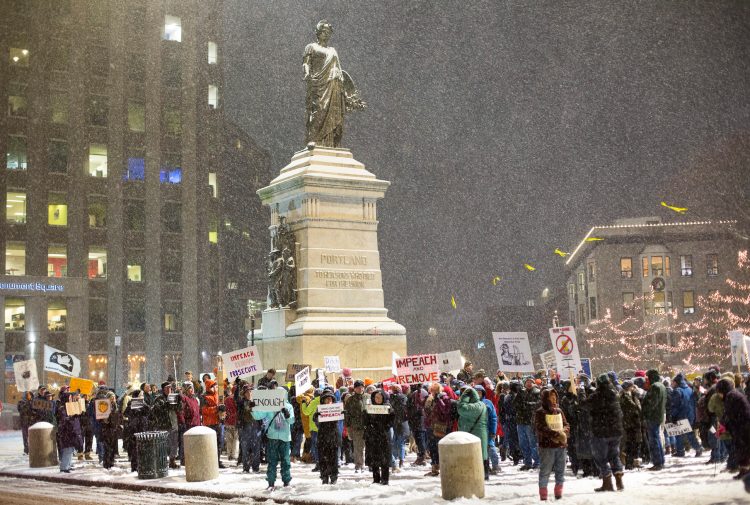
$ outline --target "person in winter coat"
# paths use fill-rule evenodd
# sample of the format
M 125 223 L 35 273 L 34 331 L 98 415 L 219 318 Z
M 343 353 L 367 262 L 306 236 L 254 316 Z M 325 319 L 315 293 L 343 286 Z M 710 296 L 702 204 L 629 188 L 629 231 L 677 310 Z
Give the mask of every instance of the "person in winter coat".
M 548 497 L 548 485 L 549 477 L 554 470 L 555 480 L 554 495 L 556 499 L 562 498 L 566 460 L 566 450 L 568 437 L 570 433 L 570 427 L 562 410 L 558 407 L 557 392 L 553 389 L 546 389 L 541 392 L 541 407 L 535 411 L 533 421 L 540 453 L 539 489 L 540 499 L 546 501 Z
M 371 394 L 371 405 L 388 407 L 388 413 L 383 414 L 366 412 L 365 417 L 365 464 L 372 470 L 373 482 L 388 486 L 389 480 L 389 471 L 392 449 L 388 430 L 393 426 L 394 418 L 393 410 L 389 403 L 389 395 L 381 390 L 377 390 Z
M 302 454 L 301 453 L 305 436 L 302 424 L 300 406 L 297 400 L 296 388 L 293 384 L 289 390 L 289 401 L 293 408 L 294 420 L 291 430 L 291 435 L 292 439 L 291 444 L 291 462 L 294 462 L 301 458 Z
M 677 423 L 682 420 L 687 420 L 690 424 L 691 428 L 695 426 L 696 405 L 693 390 L 687 382 L 683 374 L 679 373 L 675 377 L 672 384 L 671 403 L 671 410 L 670 415 L 672 422 Z M 676 457 L 685 457 L 685 445 L 689 442 L 695 451 L 695 457 L 700 457 L 702 454 L 702 448 L 696 439 L 694 430 L 676 437 Z
M 135 435 L 149 430 L 149 410 L 145 405 L 141 396 L 144 392 L 140 389 L 136 389 L 131 395 L 131 399 L 126 408 L 123 416 L 128 419 L 125 428 L 125 435 L 128 439 L 128 455 L 131 465 L 131 471 L 136 472 L 138 461 L 138 453 Z
M 260 472 L 262 436 L 262 422 L 257 420 L 254 416 L 253 409 L 255 405 L 251 398 L 253 387 L 249 384 L 242 385 L 242 393 L 237 402 L 237 426 L 239 433 L 240 454 L 238 458 L 242 463 L 244 473 L 249 473 L 251 468 L 255 473 Z
M 576 431 L 575 436 L 576 450 L 576 454 L 583 477 L 598 476 L 598 471 L 593 460 L 594 456 L 592 445 L 593 436 L 592 433 L 592 419 L 590 411 L 582 408 L 581 403 L 584 400 L 595 391 L 595 385 L 591 383 L 588 376 L 583 374 L 578 377 L 579 385 L 577 389 L 577 394 L 575 402 L 576 418 Z
M 487 477 L 491 474 L 496 475 L 499 471 L 499 460 L 495 443 L 495 436 L 497 431 L 498 419 L 495 407 L 492 401 L 485 397 L 486 389 L 482 386 L 475 386 L 474 388 L 477 392 L 480 399 L 487 409 L 487 460 L 485 460 L 485 473 Z
M 203 404 L 201 408 L 201 413 L 203 417 L 203 425 L 212 429 L 216 432 L 217 438 L 217 448 L 221 446 L 221 431 L 220 426 L 219 413 L 225 411 L 225 406 L 219 404 L 217 385 L 214 380 L 209 379 L 205 381 L 205 388 L 206 392 L 203 396 Z M 218 464 L 220 468 L 225 468 L 220 459 L 220 453 L 217 449 L 217 456 L 219 460 Z
M 180 395 L 172 395 L 172 386 L 170 382 L 165 382 L 161 384 L 161 392 L 155 397 L 151 412 L 151 425 L 156 431 L 168 431 L 169 457 L 169 464 L 170 468 L 179 468 L 175 460 L 179 447 L 179 438 L 177 412 L 181 410 Z
M 427 385 L 416 384 L 411 386 L 411 391 L 408 397 L 407 404 L 407 412 L 409 427 L 415 441 L 417 452 L 417 457 L 413 465 L 416 466 L 421 466 L 425 465 L 426 448 L 426 433 L 424 421 L 424 404 L 427 398 L 428 394 L 426 387 Z
M 647 372 L 647 383 L 646 381 L 647 392 L 641 404 L 644 423 L 646 424 L 647 435 L 652 465 L 648 470 L 655 471 L 659 471 L 663 469 L 665 462 L 665 455 L 664 448 L 661 441 L 661 427 L 665 419 L 667 398 L 666 389 L 660 380 L 658 370 L 652 369 Z
M 238 441 L 237 418 L 237 405 L 235 399 L 235 391 L 237 386 L 236 385 L 232 387 L 231 394 L 225 398 L 226 416 L 224 421 L 225 433 L 225 442 L 228 460 L 233 461 L 237 454 Z
M 24 453 L 27 455 L 29 451 L 28 440 L 28 430 L 32 423 L 32 419 L 33 415 L 32 411 L 33 393 L 30 391 L 24 393 L 23 398 L 18 402 L 17 407 L 19 414 L 22 434 Z
M 532 425 L 534 413 L 540 406 L 540 392 L 535 383 L 533 377 L 527 377 L 524 382 L 524 388 L 516 396 L 514 400 L 514 407 L 516 414 L 516 421 L 520 448 L 523 453 L 524 465 L 519 469 L 522 471 L 539 468 L 539 458 L 537 448 L 537 443 Z
M 458 430 L 470 433 L 480 438 L 481 442 L 482 452 L 485 474 L 485 480 L 489 479 L 489 468 L 487 448 L 488 442 L 487 421 L 488 417 L 486 405 L 481 400 L 477 391 L 472 387 L 466 387 L 463 390 L 457 404 L 458 420 Z
M 180 400 L 181 407 L 178 411 L 178 432 L 179 442 L 179 458 L 183 466 L 185 464 L 184 447 L 184 442 L 183 437 L 185 432 L 194 427 L 201 425 L 200 404 L 198 399 L 195 394 L 195 386 L 193 381 L 187 380 L 183 383 L 182 394 Z
M 500 415 L 500 420 L 502 424 L 502 429 L 504 433 L 503 441 L 505 452 L 508 458 L 512 459 L 514 466 L 517 465 L 521 458 L 520 446 L 518 440 L 518 434 L 516 422 L 516 414 L 514 406 L 514 402 L 517 395 L 521 389 L 521 385 L 516 381 L 509 382 L 509 391 L 502 400 L 502 407 Z
M 623 436 L 621 443 L 625 457 L 625 468 L 629 470 L 634 468 L 636 461 L 640 458 L 642 437 L 641 407 L 639 398 L 635 393 L 635 386 L 631 381 L 627 380 L 622 383 L 622 392 L 620 396 L 620 405 L 623 415 Z
M 316 412 L 313 416 L 313 420 L 318 427 L 318 452 L 320 472 L 321 479 L 323 484 L 336 484 L 338 477 L 338 465 L 337 456 L 338 450 L 341 445 L 341 439 L 336 421 L 319 422 L 319 414 Z M 326 389 L 320 396 L 320 405 L 327 405 L 335 403 L 335 395 Z
M 294 421 L 294 414 L 291 404 L 287 401 L 282 409 L 277 412 L 264 412 L 252 411 L 252 417 L 267 427 L 266 435 L 268 440 L 266 453 L 268 462 L 266 477 L 269 490 L 274 489 L 277 476 L 277 465 L 281 470 L 281 477 L 284 487 L 288 486 L 291 480 L 290 444 L 291 440 L 291 426 Z
M 80 420 L 82 434 L 84 441 L 84 451 L 78 453 L 78 460 L 80 461 L 84 459 L 91 461 L 93 460 L 92 451 L 94 433 L 92 423 L 91 415 L 81 415 Z M 86 395 L 80 395 L 85 399 L 86 413 L 93 412 L 91 402 Z M 99 440 L 97 440 L 97 445 L 99 445 Z
M 562 382 L 562 391 L 559 406 L 563 413 L 567 422 L 569 423 L 569 434 L 567 442 L 567 453 L 571 463 L 571 471 L 575 477 L 580 469 L 576 448 L 576 440 L 575 435 L 578 422 L 577 408 L 578 410 L 578 399 L 575 390 L 575 384 L 572 384 L 570 380 L 566 380 Z
M 724 401 L 724 410 L 717 433 L 721 435 L 725 430 L 731 434 L 733 454 L 739 473 L 735 478 L 739 479 L 750 473 L 750 403 L 747 397 L 741 389 L 735 388 L 731 381 L 723 378 L 716 386 L 716 394 Z
M 116 397 L 113 391 L 107 390 L 100 390 L 92 401 L 97 409 L 96 400 L 103 400 L 109 402 L 110 408 L 110 413 L 108 417 L 99 420 L 100 438 L 96 443 L 102 445 L 103 449 L 102 454 L 102 464 L 105 469 L 111 468 L 114 464 L 118 446 L 118 438 L 121 416 L 119 409 L 117 408 Z
M 429 387 L 429 395 L 425 401 L 424 412 L 425 425 L 428 436 L 429 450 L 431 461 L 431 470 L 425 475 L 430 476 L 435 476 L 439 475 L 439 457 L 438 444 L 441 439 L 451 431 L 452 417 L 452 409 L 453 401 L 445 392 L 439 383 L 432 383 Z
M 354 383 L 354 392 L 347 399 L 344 406 L 345 414 L 345 425 L 349 439 L 353 442 L 353 454 L 355 465 L 355 473 L 364 471 L 364 453 L 365 449 L 364 440 L 364 434 L 366 419 L 366 402 L 364 394 L 364 382 L 358 379 Z
M 394 473 L 398 472 L 403 467 L 403 463 L 406 456 L 406 443 L 408 442 L 410 434 L 407 410 L 407 398 L 398 384 L 391 384 L 390 402 L 394 415 L 393 429 L 392 452 L 391 471 Z
M 58 449 L 60 453 L 60 471 L 64 473 L 69 473 L 72 469 L 72 457 L 74 450 L 83 451 L 83 439 L 80 424 L 80 415 L 69 416 L 66 407 L 66 403 L 79 401 L 77 393 L 70 393 L 68 386 L 63 386 L 60 390 L 59 402 L 57 403 L 55 413 L 57 428 L 57 439 Z
M 594 491 L 614 491 L 612 483 L 612 475 L 614 474 L 618 491 L 624 489 L 622 480 L 623 474 L 622 463 L 620 459 L 620 440 L 623 433 L 622 412 L 616 390 L 610 379 L 608 374 L 601 374 L 597 379 L 597 386 L 595 391 L 581 403 L 583 409 L 590 412 L 592 421 L 592 446 L 596 463 L 602 478 L 602 486 Z
M 318 428 L 313 419 L 314 414 L 317 412 L 317 408 L 320 403 L 320 389 L 317 393 L 312 387 L 301 397 L 300 407 L 300 411 L 307 420 L 308 426 L 308 430 L 310 434 L 310 451 L 312 460 L 315 464 L 313 471 L 319 471 L 318 436 Z

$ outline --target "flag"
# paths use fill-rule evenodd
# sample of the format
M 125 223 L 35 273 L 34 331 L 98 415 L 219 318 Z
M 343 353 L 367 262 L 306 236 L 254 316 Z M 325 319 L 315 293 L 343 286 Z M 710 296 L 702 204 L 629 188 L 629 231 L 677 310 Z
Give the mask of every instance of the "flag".
M 45 345 L 44 350 L 44 370 L 54 372 L 71 377 L 79 377 L 81 368 L 80 360 L 71 354 Z
M 529 264 L 524 264 L 524 267 L 529 271 L 535 271 L 536 269 L 536 268 Z
M 662 201 L 661 206 L 665 207 L 675 212 L 680 214 L 684 213 L 689 209 L 686 207 L 679 207 L 671 205 L 668 205 L 666 202 Z
M 571 253 L 565 252 L 563 251 L 558 248 L 556 248 L 554 252 L 556 254 L 562 257 L 565 257 Z
M 493 287 L 494 286 L 498 285 L 496 284 L 502 279 L 498 276 L 495 276 L 492 280 Z
M 454 310 L 455 308 L 456 310 L 457 306 L 454 296 L 452 294 L 451 299 L 451 305 Z

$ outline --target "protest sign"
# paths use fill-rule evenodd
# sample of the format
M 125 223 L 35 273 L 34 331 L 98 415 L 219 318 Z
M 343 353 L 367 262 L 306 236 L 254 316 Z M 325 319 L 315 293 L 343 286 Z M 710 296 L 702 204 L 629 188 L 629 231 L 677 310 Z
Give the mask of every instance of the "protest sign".
M 298 372 L 294 377 L 295 383 L 295 389 L 298 395 L 302 394 L 311 388 L 310 368 L 306 367 Z
M 32 401 L 32 408 L 36 410 L 40 410 L 49 411 L 53 410 L 53 402 L 39 398 L 37 398 Z
M 396 359 L 395 363 L 397 371 L 396 380 L 398 384 L 415 384 L 433 382 L 438 382 L 440 372 L 438 362 L 437 354 L 426 354 L 424 355 L 414 355 Z
M 553 350 L 552 350 L 539 354 L 542 365 L 543 368 L 547 370 L 554 368 L 556 362 L 555 358 L 555 354 Z
M 366 411 L 368 414 L 381 415 L 390 413 L 390 405 L 373 405 L 371 404 L 366 406 Z
M 737 330 L 733 331 L 729 331 L 728 333 L 730 340 L 732 366 L 747 366 L 748 360 L 748 350 L 750 347 L 750 337 L 744 335 L 742 331 Z
M 95 411 L 97 420 L 107 419 L 111 413 L 111 403 L 109 399 L 96 399 L 95 402 Z
M 295 379 L 295 375 L 302 370 L 307 367 L 312 367 L 308 364 L 288 364 L 286 369 L 285 382 L 293 382 Z
M 692 432 L 692 427 L 687 419 L 683 419 L 675 423 L 667 423 L 664 425 L 668 435 L 671 436 L 677 436 L 688 433 Z
M 53 372 L 70 377 L 78 377 L 80 374 L 81 367 L 79 359 L 71 354 L 51 347 L 45 344 L 44 349 L 44 370 Z
M 464 361 L 460 350 L 446 352 L 437 354 L 438 360 L 439 372 L 455 372 L 463 368 Z
M 340 403 L 324 404 L 319 404 L 318 409 L 318 422 L 327 422 L 343 420 L 344 419 L 343 408 L 343 403 L 339 402 Z
M 324 356 L 325 368 L 326 373 L 339 373 L 341 370 L 340 360 L 339 356 Z
M 495 346 L 499 369 L 505 372 L 534 372 L 535 368 L 533 362 L 528 335 L 526 332 L 492 332 L 493 338 Z
M 546 423 L 549 428 L 554 431 L 563 431 L 564 426 L 561 414 L 546 414 L 545 417 Z
M 259 373 L 263 370 L 260 356 L 256 346 L 251 346 L 239 350 L 228 353 L 222 355 L 223 367 L 222 369 L 231 383 L 237 378 L 248 377 Z
M 70 379 L 69 384 L 70 390 L 74 392 L 78 391 L 81 394 L 90 396 L 93 395 L 94 391 L 97 386 L 95 382 L 90 380 L 76 377 Z
M 167 398 L 167 402 L 172 405 L 176 405 L 178 402 L 179 394 L 177 393 L 170 393 Z
M 77 401 L 70 401 L 65 403 L 66 411 L 67 415 L 70 416 L 85 414 L 86 410 L 85 406 L 85 402 L 82 398 Z
M 550 328 L 549 332 L 556 360 L 557 369 L 563 379 L 578 375 L 582 370 L 582 366 L 574 328 L 570 326 L 566 327 Z
M 259 412 L 277 412 L 284 408 L 287 397 L 287 393 L 284 389 L 280 389 L 252 390 L 251 395 L 252 401 L 256 403 L 252 410 Z
M 316 374 L 318 382 L 318 387 L 320 388 L 324 388 L 327 384 L 326 373 L 325 369 L 321 368 L 320 368 L 316 370 Z
M 38 389 L 39 385 L 36 364 L 36 360 L 27 360 L 13 363 L 13 367 L 16 383 L 17 390 L 22 392 L 27 391 L 34 391 Z
M 143 408 L 144 403 L 142 398 L 132 398 L 129 403 L 129 407 L 133 410 L 138 410 L 142 408 Z
M 585 374 L 590 379 L 594 378 L 592 376 L 591 367 L 591 363 L 589 358 L 582 358 L 580 359 L 582 366 L 582 373 Z

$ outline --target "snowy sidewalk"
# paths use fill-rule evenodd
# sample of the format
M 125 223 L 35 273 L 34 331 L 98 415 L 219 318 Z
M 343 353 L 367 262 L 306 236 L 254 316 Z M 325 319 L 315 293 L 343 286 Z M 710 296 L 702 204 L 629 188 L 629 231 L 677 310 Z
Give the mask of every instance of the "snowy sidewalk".
M 29 469 L 27 458 L 23 456 L 19 432 L 0 432 L 0 475 L 90 486 L 100 486 L 229 500 L 240 498 L 304 505 L 353 505 L 357 504 L 424 505 L 447 503 L 440 496 L 440 478 L 422 476 L 428 467 L 413 467 L 409 464 L 399 473 L 392 475 L 389 486 L 372 484 L 370 474 L 355 474 L 352 468 L 341 467 L 339 481 L 335 486 L 323 486 L 311 465 L 297 464 L 292 465 L 292 482 L 290 488 L 278 488 L 271 492 L 266 491 L 265 471 L 258 474 L 244 474 L 235 465 L 220 471 L 219 479 L 207 482 L 189 483 L 185 481 L 184 469 L 171 470 L 165 479 L 139 480 L 136 474 L 129 471 L 129 463 L 123 459 L 118 460 L 115 468 L 108 471 L 93 462 L 76 462 L 74 472 L 62 475 L 57 468 Z M 714 466 L 704 464 L 707 458 L 667 458 L 668 468 L 661 472 L 634 471 L 625 474 L 625 491 L 617 493 L 594 493 L 593 489 L 600 485 L 600 480 L 576 478 L 568 473 L 565 488 L 565 497 L 558 503 L 588 505 L 629 505 L 652 503 L 689 505 L 732 504 L 750 504 L 750 494 L 745 493 L 743 485 L 724 472 L 714 475 Z M 492 476 L 486 487 L 486 499 L 462 499 L 451 502 L 463 505 L 503 502 L 512 505 L 538 503 L 537 473 L 521 471 L 506 462 L 502 467 L 502 475 Z

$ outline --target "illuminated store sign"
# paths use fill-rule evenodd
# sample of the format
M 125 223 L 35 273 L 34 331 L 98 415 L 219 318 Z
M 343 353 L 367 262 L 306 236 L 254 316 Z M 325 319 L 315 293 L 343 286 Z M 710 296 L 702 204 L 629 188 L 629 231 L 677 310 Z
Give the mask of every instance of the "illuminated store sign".
M 0 289 L 7 290 L 41 292 L 64 292 L 64 286 L 60 284 L 27 283 L 9 282 L 0 282 Z

